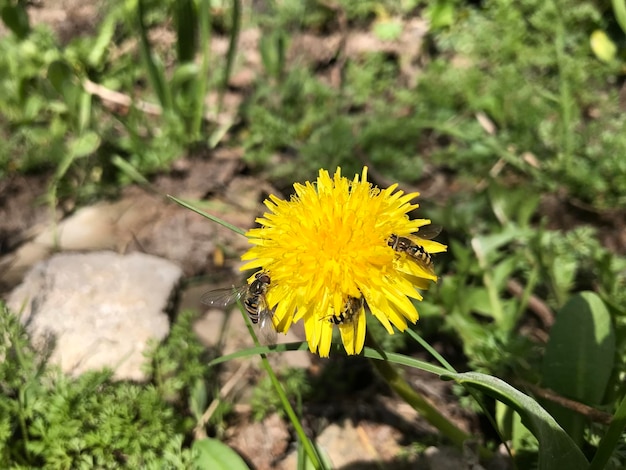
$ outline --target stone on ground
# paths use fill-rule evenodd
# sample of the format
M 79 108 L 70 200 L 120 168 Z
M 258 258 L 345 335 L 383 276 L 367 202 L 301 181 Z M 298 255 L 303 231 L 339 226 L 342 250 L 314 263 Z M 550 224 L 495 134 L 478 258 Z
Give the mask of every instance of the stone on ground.
M 168 335 L 170 323 L 167 312 L 173 295 L 182 276 L 181 268 L 167 260 L 140 253 L 121 255 L 111 252 L 58 254 L 32 268 L 19 286 L 12 291 L 7 302 L 10 309 L 19 316 L 26 326 L 34 345 L 43 350 L 51 344 L 51 360 L 67 373 L 78 375 L 88 370 L 97 370 L 107 367 L 115 370 L 115 379 L 146 380 L 141 368 L 145 360 L 144 355 L 150 340 L 160 341 Z

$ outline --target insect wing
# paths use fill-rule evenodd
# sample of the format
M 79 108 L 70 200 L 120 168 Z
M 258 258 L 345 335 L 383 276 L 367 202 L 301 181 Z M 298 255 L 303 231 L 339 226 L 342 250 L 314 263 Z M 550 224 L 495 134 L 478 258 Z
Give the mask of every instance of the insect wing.
M 259 322 L 257 324 L 261 342 L 266 345 L 271 344 L 275 344 L 277 340 L 277 332 L 273 323 L 273 312 L 268 305 L 264 295 L 259 296 Z
M 431 240 L 440 234 L 442 230 L 442 225 L 431 224 L 422 227 L 416 232 L 409 237 L 410 239 L 414 239 L 416 243 L 419 243 L 419 240 Z
M 239 287 L 224 288 L 212 290 L 205 293 L 201 296 L 201 302 L 206 305 L 214 307 L 220 307 L 222 308 L 234 303 L 241 299 L 246 293 L 248 289 L 248 285 L 244 285 Z
M 342 341 L 348 354 L 356 354 L 359 349 L 359 345 L 363 345 L 365 332 L 364 298 L 349 297 L 345 304 L 343 313 L 344 321 L 337 325 L 340 331 L 342 337 Z

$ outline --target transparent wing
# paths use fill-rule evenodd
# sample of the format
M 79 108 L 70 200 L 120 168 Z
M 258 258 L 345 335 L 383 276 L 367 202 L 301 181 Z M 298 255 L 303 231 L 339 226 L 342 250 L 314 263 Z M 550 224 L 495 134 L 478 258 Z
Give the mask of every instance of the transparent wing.
M 248 284 L 238 287 L 224 288 L 212 290 L 205 293 L 201 296 L 201 302 L 206 305 L 216 307 L 225 307 L 240 300 L 246 293 L 248 289 Z
M 277 332 L 273 323 L 273 311 L 270 309 L 264 296 L 262 295 L 259 299 L 259 321 L 257 325 L 258 326 L 259 338 L 262 344 L 266 345 L 271 344 L 275 344 L 277 340 Z
M 422 227 L 416 232 L 411 235 L 409 239 L 417 239 L 418 242 L 419 239 L 426 240 L 431 240 L 440 234 L 442 230 L 442 226 L 434 224 L 430 224 Z

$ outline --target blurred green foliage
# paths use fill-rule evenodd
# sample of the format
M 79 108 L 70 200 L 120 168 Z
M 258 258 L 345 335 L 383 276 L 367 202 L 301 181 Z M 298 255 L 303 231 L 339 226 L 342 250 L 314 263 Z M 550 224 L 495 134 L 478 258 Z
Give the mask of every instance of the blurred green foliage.
M 85 199 L 104 194 L 132 181 L 136 173 L 147 175 L 167 169 L 170 163 L 190 148 L 215 146 L 231 123 L 211 120 L 220 111 L 222 90 L 232 67 L 233 47 L 224 63 L 209 62 L 210 30 L 213 11 L 209 2 L 159 2 L 118 0 L 107 4 L 100 13 L 101 20 L 90 34 L 77 36 L 64 44 L 44 27 L 33 28 L 29 34 L 9 34 L 0 40 L 0 136 L 0 178 L 15 172 L 55 170 L 49 197 L 54 204 L 60 196 Z M 152 45 L 151 34 L 169 20 L 170 15 L 176 19 L 176 55 L 161 45 Z M 208 113 L 204 98 L 211 89 L 218 90 L 219 106 Z M 22 15 L 25 7 L 22 3 L 7 2 L 3 9 L 14 13 L 10 17 Z M 235 44 L 239 17 L 233 14 L 226 20 L 232 32 L 230 44 Z M 14 32 L 21 31 L 20 25 L 7 22 Z
M 425 37 L 432 49 L 422 51 L 424 64 L 415 88 L 400 82 L 402 58 L 374 52 L 346 62 L 343 85 L 339 90 L 322 83 L 310 70 L 294 65 L 282 81 L 261 83 L 245 110 L 250 126 L 243 135 L 249 161 L 255 164 L 266 163 L 272 176 L 296 175 L 294 179 L 308 178 L 318 166 L 343 165 L 348 171 L 361 165 L 354 155 L 365 154 L 373 165 L 385 169 L 385 174 L 409 183 L 421 180 L 426 161 L 462 175 L 486 175 L 500 160 L 539 191 L 566 190 L 572 198 L 601 207 L 619 207 L 624 201 L 626 175 L 624 121 L 618 98 L 619 66 L 600 62 L 590 53 L 589 36 L 594 29 L 612 21 L 592 2 L 572 2 L 572 7 L 560 8 L 556 2 L 491 0 L 481 6 L 458 5 L 454 23 Z M 477 118 L 478 113 L 489 118 L 496 132 L 488 133 Z M 275 153 L 286 155 L 279 166 L 269 164 Z
M 254 389 L 250 402 L 253 412 L 253 417 L 256 421 L 260 421 L 270 414 L 276 412 L 282 417 L 285 417 L 285 411 L 281 404 L 280 400 L 269 377 L 264 377 Z M 296 409 L 301 410 L 303 400 L 310 396 L 311 392 L 311 386 L 305 370 L 297 368 L 288 368 L 281 371 L 278 378 L 289 400 L 297 404 Z
M 0 1 L 2 19 L 10 31 L 0 39 L 0 179 L 16 173 L 46 170 L 53 173 L 49 195 L 52 204 L 67 196 L 81 201 L 106 195 L 124 185 L 168 168 L 173 159 L 224 144 L 244 147 L 246 165 L 282 188 L 312 177 L 320 167 L 342 166 L 344 174 L 358 173 L 365 163 L 386 179 L 419 186 L 442 174 L 447 183 L 422 213 L 444 227 L 450 252 L 435 258 L 441 279 L 418 306 L 425 335 L 455 343 L 472 370 L 547 386 L 546 373 L 559 368 L 553 339 L 535 337 L 550 328 L 529 306 L 533 295 L 547 307 L 561 331 L 575 328 L 565 321 L 571 300 L 583 298 L 593 324 L 614 339 L 613 360 L 602 360 L 602 399 L 587 404 L 614 414 L 626 395 L 620 373 L 626 365 L 626 260 L 599 243 L 603 230 L 621 230 L 608 219 L 622 217 L 626 201 L 626 124 L 619 93 L 624 74 L 624 5 L 580 0 L 486 0 L 481 2 L 404 0 L 269 2 L 242 13 L 240 2 L 199 0 L 193 1 L 115 0 L 99 11 L 100 22 L 88 33 L 63 42 L 44 27 L 30 27 L 23 2 Z M 152 387 L 110 385 L 106 374 L 86 376 L 74 382 L 55 376 L 51 390 L 40 384 L 44 368 L 24 352 L 23 377 L 7 375 L 1 380 L 14 401 L 24 389 L 43 400 L 58 400 L 60 408 L 27 410 L 47 425 L 53 439 L 71 440 L 59 426 L 61 419 L 76 420 L 62 401 L 83 394 L 92 397 L 74 412 L 96 414 L 121 397 L 149 407 L 164 424 L 150 436 L 138 437 L 134 444 L 146 452 L 146 465 L 164 444 L 180 462 L 190 458 L 177 436 L 191 425 L 159 400 L 189 399 L 196 420 L 208 400 L 199 346 L 186 342 L 183 330 L 175 330 L 169 343 L 154 354 Z M 374 51 L 344 58 L 339 50 L 324 63 L 287 62 L 288 50 L 296 33 L 341 34 L 343 25 L 382 41 L 402 37 L 402 21 L 417 21 L 427 34 L 411 38 L 415 50 Z M 257 25 L 263 33 L 259 45 L 262 66 L 235 117 L 219 118 L 230 74 L 238 67 L 235 45 L 240 28 Z M 2 402 L 7 411 L 0 420 L 0 439 L 12 442 L 36 463 L 46 450 L 42 432 L 12 426 L 21 412 L 15 401 Z M 541 201 L 546 194 L 558 199 L 564 210 L 581 207 L 580 226 L 558 231 Z M 601 447 L 604 427 L 576 422 L 575 437 L 588 454 Z M 301 371 L 287 371 L 283 377 L 289 396 L 297 402 L 309 396 L 309 383 Z M 88 91 L 87 82 L 152 106 L 112 106 Z M 252 398 L 257 419 L 281 406 L 264 383 Z M 508 435 L 521 451 L 536 451 L 523 425 L 508 415 Z M 376 335 L 376 325 L 368 325 L 387 352 L 406 348 L 405 336 Z M 212 36 L 226 33 L 230 45 L 224 58 L 209 55 Z M 599 58 L 592 39 L 599 30 L 617 51 Z M 170 42 L 153 39 L 161 31 L 173 32 Z M 334 66 L 341 81 L 332 85 L 327 73 Z M 559 420 L 571 423 L 573 412 L 561 409 Z M 592 372 L 580 366 L 581 380 L 594 380 Z M 119 409 L 111 423 L 127 418 L 128 409 Z M 555 391 L 567 397 L 571 390 L 557 382 Z M 617 469 L 623 461 L 616 451 L 611 464 Z M 26 445 L 25 436 L 37 443 L 32 449 Z M 91 434 L 82 428 L 80 440 Z M 574 346 L 560 339 L 559 347 Z

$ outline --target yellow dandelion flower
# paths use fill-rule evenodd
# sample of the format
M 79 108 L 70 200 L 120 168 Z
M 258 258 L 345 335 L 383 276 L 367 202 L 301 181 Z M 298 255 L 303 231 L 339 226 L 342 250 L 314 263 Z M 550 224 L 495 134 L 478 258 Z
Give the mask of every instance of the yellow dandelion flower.
M 430 261 L 430 253 L 445 251 L 446 247 L 434 241 L 411 238 L 420 228 L 431 223 L 426 219 L 410 220 L 407 214 L 419 206 L 411 203 L 419 193 L 405 194 L 394 186 L 380 190 L 367 181 L 367 167 L 360 177 L 356 174 L 352 181 L 342 176 L 339 168 L 332 177 L 326 170 L 320 170 L 316 183 L 294 184 L 295 193 L 288 202 L 272 195 L 264 202 L 269 211 L 256 220 L 262 227 L 249 230 L 246 235 L 254 246 L 241 257 L 248 262 L 241 269 L 261 269 L 272 278 L 266 294 L 267 303 L 274 311 L 273 321 L 277 331 L 286 332 L 293 322 L 303 320 L 310 350 L 324 357 L 328 356 L 334 327 L 338 326 L 347 354 L 359 354 L 363 348 L 366 328 L 365 304 L 391 335 L 394 331 L 392 325 L 402 332 L 407 328 L 407 321 L 416 322 L 419 315 L 410 299 L 423 299 L 416 288 L 425 289 L 438 278 L 424 261 Z M 390 243 L 392 235 L 404 242 L 402 246 Z

